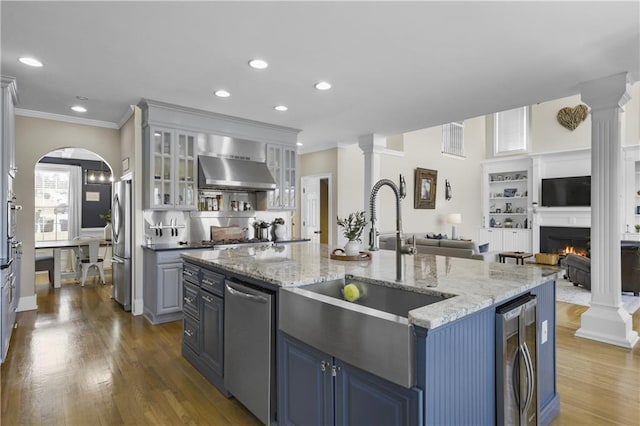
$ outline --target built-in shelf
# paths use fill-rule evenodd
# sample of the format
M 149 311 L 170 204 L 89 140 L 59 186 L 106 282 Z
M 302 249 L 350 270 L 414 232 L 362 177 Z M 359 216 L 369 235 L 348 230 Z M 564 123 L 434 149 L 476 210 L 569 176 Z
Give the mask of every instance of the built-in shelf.
M 502 200 L 519 199 L 525 199 L 529 197 L 525 196 L 518 196 L 520 197 L 513 196 L 515 197 L 491 197 L 488 199 L 493 200 Z
M 509 180 L 505 180 L 497 181 L 499 180 L 489 181 L 489 184 L 503 184 L 508 183 L 523 182 L 527 182 L 527 179 L 507 179 Z
M 503 213 L 491 212 L 488 214 L 493 215 L 510 216 L 525 216 L 528 214 L 526 213 Z
M 207 218 L 218 218 L 223 217 L 244 218 L 248 218 L 255 217 L 257 211 L 253 210 L 246 211 L 194 211 L 190 212 L 190 217 Z

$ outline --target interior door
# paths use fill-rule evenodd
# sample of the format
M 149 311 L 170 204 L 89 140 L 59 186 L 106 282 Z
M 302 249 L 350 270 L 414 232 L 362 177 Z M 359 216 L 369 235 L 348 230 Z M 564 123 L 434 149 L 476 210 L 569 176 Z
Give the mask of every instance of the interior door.
M 301 182 L 302 186 L 301 209 L 302 222 L 301 233 L 302 238 L 308 238 L 315 243 L 320 243 L 320 177 L 302 177 Z

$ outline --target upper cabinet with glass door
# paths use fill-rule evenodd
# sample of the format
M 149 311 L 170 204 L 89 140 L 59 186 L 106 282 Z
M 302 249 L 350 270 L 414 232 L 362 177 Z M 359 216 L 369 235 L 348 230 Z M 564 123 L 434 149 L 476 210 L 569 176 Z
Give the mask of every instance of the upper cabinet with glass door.
M 268 144 L 267 147 L 267 165 L 273 176 L 276 183 L 276 190 L 268 192 L 268 209 L 295 209 L 296 205 L 296 157 L 297 155 L 296 148 L 283 145 Z
M 196 138 L 195 134 L 178 131 L 176 132 L 177 142 L 176 159 L 177 163 L 175 185 L 175 207 L 182 210 L 195 209 L 196 205 L 195 194 L 197 194 L 196 187 L 196 159 L 195 148 Z
M 195 199 L 196 189 L 196 174 L 195 135 L 181 131 L 152 127 L 150 131 L 149 156 L 150 183 L 146 208 L 159 210 L 172 209 L 187 210 L 196 209 Z

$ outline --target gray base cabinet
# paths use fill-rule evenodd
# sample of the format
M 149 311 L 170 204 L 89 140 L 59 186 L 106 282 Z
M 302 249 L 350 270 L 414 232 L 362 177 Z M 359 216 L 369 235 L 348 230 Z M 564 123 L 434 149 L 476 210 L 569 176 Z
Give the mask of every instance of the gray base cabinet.
M 179 251 L 167 251 L 157 252 L 146 249 L 143 254 L 145 280 L 143 288 L 144 298 L 144 315 L 153 325 L 182 319 L 182 263 Z
M 283 425 L 418 425 L 422 424 L 422 391 L 417 388 L 405 388 L 389 382 L 332 357 L 285 334 L 280 332 L 278 373 L 279 377 L 278 404 L 278 424 Z
M 183 284 L 182 293 L 184 318 L 183 319 L 183 341 L 182 352 L 184 357 L 204 376 L 226 396 L 230 395 L 224 387 L 224 357 L 224 301 L 223 296 L 224 276 L 201 268 L 186 261 L 183 268 Z

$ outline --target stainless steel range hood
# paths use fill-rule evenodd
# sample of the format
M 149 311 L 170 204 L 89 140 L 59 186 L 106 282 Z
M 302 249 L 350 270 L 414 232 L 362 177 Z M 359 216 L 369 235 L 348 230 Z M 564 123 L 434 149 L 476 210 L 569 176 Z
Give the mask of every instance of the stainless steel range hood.
M 267 167 L 266 163 L 228 158 L 224 158 L 209 156 L 198 156 L 199 172 L 199 189 L 224 189 L 254 191 L 261 191 L 274 190 L 276 186 L 275 180 Z

